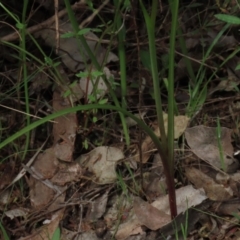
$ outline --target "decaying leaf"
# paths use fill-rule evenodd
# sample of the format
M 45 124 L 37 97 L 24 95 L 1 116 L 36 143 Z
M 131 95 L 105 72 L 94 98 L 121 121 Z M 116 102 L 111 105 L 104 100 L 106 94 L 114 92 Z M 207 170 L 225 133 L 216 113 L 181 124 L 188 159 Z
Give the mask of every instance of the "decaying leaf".
M 233 196 L 233 192 L 231 188 L 229 186 L 225 186 L 221 184 L 216 183 L 213 179 L 201 171 L 195 168 L 187 168 L 185 169 L 186 173 L 185 173 L 189 181 L 190 181 L 198 188 L 202 188 L 206 191 L 206 195 L 210 198 L 209 199 L 216 201 L 223 201 L 229 199 Z
M 174 119 L 174 138 L 177 139 L 182 135 L 188 125 L 189 119 L 187 116 L 175 116 Z M 142 153 L 142 162 L 145 163 L 147 162 L 152 153 L 152 151 L 154 148 L 154 144 L 152 140 L 148 135 L 144 140 L 141 147 Z M 164 125 L 166 133 L 167 135 L 168 123 L 168 116 L 165 112 L 163 116 L 164 120 Z M 161 137 L 160 131 L 158 125 L 157 127 L 157 123 L 155 123 L 154 125 L 153 123 L 154 129 L 154 133 L 157 135 L 155 136 Z M 131 158 L 135 160 L 135 161 L 139 161 L 139 150 L 138 150 L 134 157 Z
M 119 227 L 118 231 L 116 235 L 116 239 L 124 239 L 131 235 L 137 234 L 142 232 L 141 226 L 146 226 L 152 229 L 160 228 L 171 222 L 170 214 L 169 201 L 168 195 L 160 197 L 149 206 L 149 204 L 143 201 L 138 199 L 134 201 L 134 212 L 132 209 L 129 213 L 128 217 Z M 205 194 L 203 189 L 194 189 L 192 185 L 189 185 L 176 190 L 176 195 L 178 214 L 185 212 L 189 208 L 197 205 L 201 203 L 207 198 Z M 154 217 L 155 221 L 149 219 L 155 210 L 157 209 Z M 164 217 L 162 220 L 160 216 Z M 156 220 L 159 216 L 160 219 Z M 136 203 L 139 206 L 135 206 Z
M 31 234 L 32 235 L 25 237 L 19 239 L 21 240 L 30 240 L 28 239 L 34 240 L 51 239 L 55 231 L 59 224 L 59 222 L 62 218 L 64 211 L 64 209 L 61 209 L 53 214 L 49 220 L 49 223 L 44 225 L 45 226 L 40 227 L 40 229 L 35 230 L 35 232 Z
M 209 199 L 216 201 L 222 201 L 230 199 L 233 195 L 233 190 L 229 187 L 231 186 L 224 186 L 223 184 L 219 184 L 217 183 L 210 177 L 201 171 L 195 168 L 186 168 L 185 171 L 185 173 L 189 181 L 190 181 L 198 188 L 203 188 L 205 191 Z
M 73 72 L 84 69 L 86 65 L 90 58 L 87 52 L 82 44 L 74 36 L 69 38 L 60 38 L 59 50 L 58 54 L 61 58 L 65 65 Z M 86 39 L 86 40 L 89 47 L 98 61 L 99 65 L 102 65 L 104 60 L 105 60 L 105 56 L 107 52 L 99 43 L 100 40 L 93 32 L 89 32 L 83 35 Z M 54 22 L 53 26 L 43 29 L 35 34 L 36 37 L 41 37 L 49 47 L 56 48 L 56 43 L 55 39 L 56 35 Z M 73 29 L 71 23 L 67 22 L 59 21 L 60 27 L 59 31 L 62 33 L 66 33 L 73 32 Z M 106 63 L 113 61 L 118 61 L 118 57 L 114 54 L 110 52 L 106 60 Z
M 188 185 L 183 187 L 176 190 L 176 198 L 178 214 L 184 212 L 189 208 L 193 206 L 195 206 L 199 204 L 206 199 L 207 199 L 205 192 L 202 188 L 196 189 L 191 185 Z M 153 206 L 160 210 L 165 212 L 165 213 L 170 215 L 170 212 L 168 195 L 165 195 L 167 196 L 160 197 L 155 201 L 151 204 Z
M 82 170 L 80 166 L 75 163 L 71 164 L 70 163 L 65 165 L 60 163 L 59 159 L 63 161 L 71 162 L 73 152 L 77 126 L 76 113 L 70 113 L 55 119 L 55 123 L 53 125 L 53 146 L 45 150 L 43 153 L 39 154 L 35 161 L 31 167 L 26 166 L 26 170 L 30 173 L 29 183 L 30 193 L 30 199 L 32 207 L 37 210 L 45 206 L 47 211 L 54 211 L 59 209 L 60 204 L 64 203 L 67 185 L 68 182 L 79 178 Z M 30 238 L 35 240 L 51 238 L 57 227 L 63 215 L 64 208 L 61 209 L 53 214 L 49 224 L 46 225 L 37 230 L 38 234 L 33 234 Z M 62 95 L 60 86 L 56 86 L 53 96 L 53 107 L 54 111 L 58 111 L 71 107 L 71 102 L 66 100 Z M 62 77 L 65 77 L 66 83 L 70 82 L 64 71 Z
M 231 136 L 232 130 L 224 127 L 221 128 L 221 135 L 220 140 L 222 149 L 223 157 L 223 164 L 221 161 L 216 128 L 207 127 L 203 126 L 198 126 L 186 129 L 185 134 L 186 139 L 191 149 L 198 157 L 207 162 L 216 168 L 221 169 L 225 168 L 226 172 L 235 172 L 239 165 L 237 161 L 233 157 L 233 147 L 231 143 Z
M 24 217 L 29 213 L 29 209 L 17 208 L 15 209 L 9 210 L 4 212 L 5 215 L 11 219 L 14 219 L 16 217 Z
M 157 152 L 154 156 L 153 161 L 152 170 L 143 174 L 143 185 L 144 191 L 146 194 L 147 198 L 151 200 L 155 200 L 158 197 L 162 196 L 166 194 L 167 188 L 166 181 L 163 169 L 162 161 L 160 156 Z
M 134 199 L 133 208 L 134 208 L 134 212 L 136 215 L 140 224 L 145 226 L 152 230 L 156 230 L 164 226 L 170 222 L 171 220 L 171 216 L 158 209 L 154 207 L 150 204 L 144 201 L 140 198 L 139 197 L 135 197 Z
M 233 199 L 219 203 L 218 201 L 213 207 L 215 208 L 215 210 L 214 212 L 221 215 L 232 215 L 234 216 L 239 215 L 240 211 L 240 200 L 238 199 Z
M 81 165 L 82 166 L 86 168 L 95 175 L 94 180 L 100 184 L 105 184 L 114 182 L 117 178 L 117 175 L 115 170 L 117 162 L 122 159 L 124 158 L 124 156 L 123 152 L 119 148 L 113 147 L 102 146 L 96 148 L 90 152 L 86 154 L 80 156 L 77 160 Z
M 93 201 L 94 202 L 89 203 L 89 210 L 87 214 L 86 219 L 92 222 L 94 222 L 98 219 L 101 218 L 106 210 L 107 203 L 108 199 L 109 190 L 108 190 L 98 198 Z
M 74 240 L 72 239 L 77 240 L 100 240 L 103 238 L 98 238 L 96 234 L 93 230 L 87 231 L 88 232 L 79 233 L 76 231 L 71 231 L 65 228 L 63 228 L 61 234 L 61 240 Z
M 61 164 L 59 165 L 59 169 L 57 173 L 55 174 L 51 180 L 51 182 L 58 185 L 59 186 L 63 186 L 68 183 L 75 181 L 77 181 L 82 175 L 82 169 L 80 165 L 78 163 L 74 162 L 73 163 Z

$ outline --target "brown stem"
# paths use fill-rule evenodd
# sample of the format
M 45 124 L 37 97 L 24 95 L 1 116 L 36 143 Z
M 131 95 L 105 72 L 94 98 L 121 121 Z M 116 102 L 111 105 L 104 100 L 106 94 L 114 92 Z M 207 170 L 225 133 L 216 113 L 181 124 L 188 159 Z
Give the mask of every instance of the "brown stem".
M 175 162 L 170 160 L 172 159 L 168 159 L 168 155 L 166 150 L 164 148 L 164 153 L 160 147 L 156 147 L 158 148 L 158 151 L 161 157 L 164 169 L 164 171 L 166 178 L 166 183 L 168 188 L 169 202 L 171 217 L 173 219 L 177 216 L 177 212 L 176 197 L 175 187 L 173 171 L 171 171 L 173 167 L 174 166 L 170 166 L 169 162 L 173 162 L 171 163 Z

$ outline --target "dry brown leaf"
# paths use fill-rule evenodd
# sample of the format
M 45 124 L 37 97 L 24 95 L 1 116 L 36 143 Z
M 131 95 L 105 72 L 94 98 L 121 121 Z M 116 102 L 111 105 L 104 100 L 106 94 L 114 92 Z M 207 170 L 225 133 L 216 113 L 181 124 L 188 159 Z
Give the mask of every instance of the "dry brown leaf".
M 124 239 L 131 235 L 137 234 L 143 232 L 141 227 L 144 223 L 147 227 L 156 228 L 162 224 L 167 224 L 171 222 L 170 216 L 169 199 L 168 195 L 165 196 L 160 197 L 149 206 L 149 204 L 144 202 L 144 200 L 142 204 L 141 200 L 137 200 L 134 206 L 134 211 L 131 210 L 128 215 L 128 217 L 124 222 L 120 224 L 117 234 L 115 235 L 119 237 L 115 239 Z M 189 185 L 176 190 L 177 204 L 178 214 L 185 212 L 189 208 L 197 205 L 201 203 L 207 198 L 205 194 L 203 189 L 194 189 L 192 185 Z M 157 213 L 154 217 L 153 222 L 149 219 L 153 213 L 156 208 Z M 159 215 L 157 214 L 162 214 L 163 211 L 164 220 L 160 219 L 156 220 Z M 135 210 L 137 210 L 138 216 L 135 214 Z M 167 222 L 168 217 L 169 215 L 169 222 Z M 143 212 L 145 208 L 146 213 Z M 137 206 L 136 204 L 141 204 Z
M 152 230 L 156 230 L 164 226 L 170 222 L 172 220 L 171 219 L 170 215 L 167 214 L 162 211 L 161 211 L 154 207 L 150 204 L 144 201 L 140 198 L 135 196 L 133 205 L 134 211 L 137 217 L 139 222 L 143 225 Z
M 226 169 L 226 172 L 235 172 L 239 165 L 237 161 L 233 157 L 233 147 L 231 143 L 231 136 L 232 130 L 224 127 L 221 128 L 221 144 L 223 152 L 224 164 L 221 162 L 219 146 L 218 145 L 217 132 L 216 128 L 207 127 L 203 126 L 197 126 L 190 128 L 186 129 L 185 134 L 186 139 L 191 149 L 198 157 L 207 162 L 216 168 L 221 169 Z
M 76 181 L 82 176 L 82 169 L 80 165 L 78 163 L 74 162 L 73 163 L 61 164 L 57 173 L 51 178 L 51 182 L 60 186 L 64 186 L 66 184 L 71 182 Z
M 100 240 L 103 238 L 98 238 L 96 234 L 93 230 L 90 230 L 86 232 L 80 233 L 76 231 L 71 231 L 67 229 L 63 228 L 62 227 L 61 236 L 61 240 Z
M 72 161 L 72 156 L 77 128 L 77 122 L 76 113 L 70 113 L 63 116 L 56 118 L 53 127 L 54 146 L 55 154 L 56 157 L 64 161 Z M 60 89 L 56 89 L 54 92 L 53 97 L 53 107 L 54 111 L 59 111 L 63 109 L 71 107 L 70 102 L 68 103 L 64 102 L 67 100 L 61 96 Z
M 187 116 L 175 116 L 174 119 L 174 138 L 176 139 L 180 137 L 183 133 L 188 125 L 189 119 Z M 145 163 L 146 163 L 151 155 L 155 145 L 152 140 L 148 135 L 144 140 L 141 147 L 142 153 L 142 162 Z M 165 112 L 163 115 L 164 121 L 164 125 L 166 133 L 167 135 L 168 123 L 168 116 Z M 157 137 L 161 137 L 160 131 L 158 126 L 156 122 L 154 125 L 154 133 L 155 133 Z M 138 161 L 139 161 L 139 149 L 136 154 L 132 158 L 133 160 Z
M 89 203 L 89 208 L 86 217 L 86 219 L 92 222 L 96 222 L 98 219 L 102 217 L 106 210 L 107 203 L 108 199 L 108 195 L 110 190 L 109 188 L 103 195 L 98 198 L 97 198 L 93 201 Z
M 30 200 L 33 207 L 37 209 L 42 208 L 42 207 L 47 205 L 53 198 L 55 194 L 55 191 L 42 183 L 40 180 L 38 180 L 31 176 L 29 180 L 30 196 Z M 50 179 L 57 173 L 58 167 L 58 161 L 56 157 L 52 148 L 46 149 L 44 153 L 39 154 L 34 163 L 33 166 L 36 172 L 37 172 L 42 175 L 42 180 L 49 179 Z
M 195 206 L 203 202 L 207 197 L 203 189 L 196 189 L 191 185 L 187 185 L 176 190 L 176 198 L 178 214 L 184 212 L 189 208 L 193 206 Z M 170 215 L 169 201 L 168 194 L 164 196 L 160 197 L 154 201 L 151 205 L 162 211 L 166 212 L 165 213 Z
M 240 211 L 239 212 L 240 206 L 240 200 L 238 199 L 234 199 L 226 201 L 225 201 L 221 203 L 216 203 L 214 207 L 215 209 L 215 211 L 213 211 L 217 214 L 224 215 L 237 215 L 235 214 L 239 215 Z
M 39 229 L 36 230 L 36 232 L 27 237 L 20 238 L 19 240 L 39 240 L 48 239 L 52 239 L 52 237 L 55 231 L 59 224 L 59 223 L 63 216 L 64 210 L 65 209 L 61 209 L 53 214 L 50 220 L 50 223 L 43 226 Z
M 160 156 L 158 153 L 154 155 L 152 170 L 143 174 L 143 184 L 144 192 L 145 192 L 148 199 L 149 200 L 150 199 L 151 201 L 156 199 L 156 198 L 161 196 L 166 195 L 166 191 L 167 187 L 164 173 L 163 168 L 162 161 Z
M 60 164 L 59 159 L 66 161 L 72 161 L 73 150 L 76 134 L 77 124 L 76 113 L 71 113 L 64 116 L 56 118 L 53 127 L 53 141 L 54 143 L 52 147 L 39 154 L 32 166 L 26 170 L 31 174 L 29 181 L 30 195 L 30 200 L 33 207 L 37 209 L 44 208 L 49 211 L 55 211 L 64 202 L 66 193 L 66 183 L 78 179 L 82 172 L 81 168 L 77 163 L 71 164 Z M 38 235 L 32 235 L 25 239 L 34 239 L 34 240 L 51 238 L 63 215 L 64 209 L 63 207 L 61 210 L 54 213 L 49 224 L 36 230 Z M 53 108 L 55 112 L 70 107 L 70 102 L 66 101 L 62 96 L 60 87 L 56 87 L 53 96 Z M 63 72 L 62 76 L 65 77 L 66 83 L 70 82 L 67 77 Z M 61 68 L 59 71 L 63 71 Z
M 223 184 L 219 184 L 215 182 L 212 178 L 206 175 L 206 174 L 199 170 L 195 168 L 186 168 L 185 171 L 185 175 L 187 176 L 188 180 L 192 182 L 197 188 L 202 188 L 206 191 L 206 195 L 212 200 L 217 201 L 222 201 L 230 199 L 233 195 L 233 191 L 229 186 L 225 187 Z
M 125 157 L 122 150 L 118 148 L 114 147 L 100 146 L 102 147 L 96 147 L 95 149 L 88 153 L 80 156 L 76 161 L 78 161 L 83 167 L 87 168 L 90 172 L 94 173 L 95 177 L 94 181 L 98 182 L 100 184 L 105 184 L 114 182 L 117 179 L 117 175 L 115 170 L 117 162 Z
M 132 214 L 127 220 L 127 221 L 121 224 L 120 225 L 116 234 L 115 237 L 118 240 L 123 240 L 132 235 L 141 234 L 144 232 L 138 219 L 134 213 L 134 215 Z
M 77 39 L 73 37 L 69 38 L 60 38 L 58 55 L 60 56 L 63 62 L 71 71 L 71 72 L 75 72 L 81 70 L 85 68 L 85 63 L 90 60 L 88 53 L 83 46 L 79 43 Z M 114 53 L 110 52 L 107 57 L 105 57 L 107 50 L 101 46 L 99 38 L 92 32 L 89 32 L 83 35 L 86 39 L 88 45 L 91 50 L 99 63 L 102 67 L 103 62 L 107 63 L 111 61 L 118 61 L 118 57 Z M 56 34 L 55 30 L 55 23 L 47 28 L 42 29 L 35 34 L 36 37 L 41 37 L 49 47 L 56 48 L 56 43 L 55 38 Z M 60 27 L 60 33 L 68 33 L 73 31 L 71 23 L 65 22 L 61 20 L 59 21 Z M 79 52 L 79 46 L 82 49 Z

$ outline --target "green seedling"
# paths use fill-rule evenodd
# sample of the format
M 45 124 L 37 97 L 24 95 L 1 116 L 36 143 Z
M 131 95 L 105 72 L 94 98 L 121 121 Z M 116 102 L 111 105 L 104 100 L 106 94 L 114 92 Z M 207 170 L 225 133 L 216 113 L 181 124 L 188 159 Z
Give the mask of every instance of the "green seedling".
M 99 64 L 96 58 L 91 50 L 88 45 L 83 35 L 81 35 L 77 36 L 79 29 L 78 23 L 75 17 L 75 15 L 68 0 L 64 0 L 65 4 L 68 14 L 71 24 L 73 28 L 73 31 L 81 43 L 83 47 L 86 51 L 92 62 L 94 66 L 98 71 L 102 71 L 102 67 Z M 125 136 L 125 140 L 127 145 L 130 145 L 130 139 L 127 126 L 124 115 L 121 113 L 119 113 L 123 128 L 123 131 Z M 111 87 L 106 79 L 104 77 L 104 81 L 105 83 L 108 87 L 109 93 L 112 98 L 113 102 L 114 102 L 115 106 L 120 107 L 121 105 L 119 102 L 115 93 Z M 82 52 L 82 48 L 80 46 L 79 51 L 80 49 L 80 53 Z M 117 7 L 116 9 L 117 13 L 119 10 Z M 117 4 L 119 8 L 121 6 Z M 115 17 L 117 17 L 117 14 L 115 14 Z M 121 63 L 121 59 L 120 57 L 120 61 Z

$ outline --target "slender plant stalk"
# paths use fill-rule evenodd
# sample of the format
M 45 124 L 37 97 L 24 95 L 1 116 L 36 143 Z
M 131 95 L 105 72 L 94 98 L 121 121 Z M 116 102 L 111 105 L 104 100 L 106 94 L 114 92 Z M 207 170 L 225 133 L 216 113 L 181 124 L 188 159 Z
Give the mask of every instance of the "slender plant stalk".
M 167 149 L 166 142 L 167 144 L 165 129 L 164 127 L 163 114 L 161 96 L 158 73 L 157 60 L 156 52 L 155 39 L 155 21 L 157 10 L 157 0 L 153 0 L 152 11 L 152 16 L 149 16 L 145 7 L 142 2 L 142 0 L 140 0 L 140 3 L 147 27 L 149 42 L 149 46 L 151 65 L 151 69 L 153 81 L 154 91 L 154 97 L 156 106 L 158 125 L 160 129 L 162 146 L 163 146 L 163 149 Z
M 171 7 L 172 17 L 171 29 L 170 40 L 169 63 L 168 82 L 168 161 L 170 173 L 171 178 L 170 176 L 169 182 L 170 180 L 169 186 L 170 184 L 169 193 L 169 200 L 172 218 L 176 217 L 177 215 L 176 196 L 174 184 L 174 75 L 175 53 L 175 42 L 176 34 L 178 23 L 178 16 L 179 0 L 175 0 L 174 3 L 172 1 L 168 1 Z
M 122 27 L 122 24 L 120 12 L 120 6 L 122 1 L 116 0 L 114 0 L 115 10 L 116 8 L 115 15 L 115 21 L 113 22 L 116 22 L 116 32 L 118 32 L 118 54 L 120 62 L 120 67 L 121 87 L 121 94 L 122 104 L 122 108 L 126 109 L 127 107 L 126 99 L 127 91 L 126 71 L 126 65 L 127 67 L 125 49 L 124 45 L 125 35 L 125 27 Z
M 25 98 L 25 110 L 27 114 L 26 115 L 26 121 L 27 127 L 30 123 L 30 116 L 29 97 L 28 90 L 29 92 L 28 83 L 28 78 L 27 67 L 26 60 L 27 62 L 26 55 L 26 25 L 25 21 L 27 8 L 28 4 L 28 0 L 24 0 L 23 10 L 22 15 L 22 22 L 20 30 L 21 39 L 20 44 L 20 46 L 23 50 L 25 50 L 20 52 L 20 59 L 22 59 L 23 69 L 24 88 Z M 26 134 L 26 138 L 25 147 L 24 151 L 23 158 L 24 159 L 27 153 L 29 147 L 30 139 L 30 132 L 29 132 L 27 133 Z
M 158 125 L 160 130 L 161 136 L 161 144 L 162 152 L 159 152 L 163 163 L 169 195 L 169 202 L 171 214 L 171 217 L 174 218 L 177 216 L 176 197 L 175 191 L 174 174 L 174 66 L 175 46 L 176 28 L 177 24 L 178 8 L 178 1 L 174 1 L 174 3 L 171 3 L 172 17 L 172 24 L 170 40 L 169 66 L 168 81 L 168 132 L 166 135 L 164 126 L 162 105 L 161 98 L 161 93 L 159 83 L 156 48 L 155 43 L 155 24 L 157 12 L 158 10 L 157 6 L 158 0 L 152 0 L 152 4 L 151 17 L 148 13 L 141 0 L 140 1 L 141 7 L 145 20 L 147 28 L 149 44 L 149 48 L 151 63 L 151 69 L 153 81 L 154 89 L 154 95 L 156 106 Z

